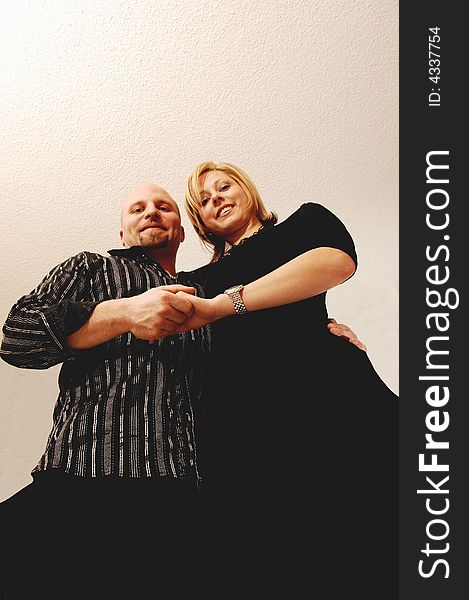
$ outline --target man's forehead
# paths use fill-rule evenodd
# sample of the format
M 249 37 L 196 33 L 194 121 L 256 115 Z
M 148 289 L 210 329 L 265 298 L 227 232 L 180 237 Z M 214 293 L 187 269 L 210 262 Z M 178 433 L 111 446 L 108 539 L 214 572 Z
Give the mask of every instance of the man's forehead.
M 132 190 L 129 194 L 124 202 L 126 205 L 132 202 L 135 202 L 141 200 L 157 200 L 159 199 L 168 201 L 175 205 L 176 203 L 169 193 L 160 186 L 156 184 L 147 183 L 149 184 L 144 184 Z

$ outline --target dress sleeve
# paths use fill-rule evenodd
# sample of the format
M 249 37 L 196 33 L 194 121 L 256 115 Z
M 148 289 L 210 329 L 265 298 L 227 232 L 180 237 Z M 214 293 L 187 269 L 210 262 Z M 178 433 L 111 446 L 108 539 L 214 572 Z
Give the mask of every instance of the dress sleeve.
M 33 291 L 19 299 L 11 309 L 3 327 L 3 338 L 0 351 L 0 355 L 6 362 L 21 368 L 43 369 L 76 357 L 78 353 L 66 348 L 67 337 L 83 325 L 99 302 L 89 300 L 89 253 L 80 253 L 55 267 Z
M 358 261 L 354 242 L 350 234 L 341 220 L 337 217 L 329 210 L 320 204 L 314 203 L 305 203 L 300 208 L 292 217 L 295 217 L 296 229 L 303 245 L 304 251 L 310 250 L 315 248 L 324 247 L 336 248 L 343 251 L 351 257 L 355 264 L 355 271 L 358 265 Z

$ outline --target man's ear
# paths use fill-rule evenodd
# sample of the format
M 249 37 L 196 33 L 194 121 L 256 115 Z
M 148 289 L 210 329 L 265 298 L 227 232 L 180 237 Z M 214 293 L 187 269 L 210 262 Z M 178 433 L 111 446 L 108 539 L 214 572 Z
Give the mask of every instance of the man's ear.
M 181 235 L 180 242 L 182 243 L 184 241 L 185 237 L 185 231 L 183 226 L 181 225 L 180 231 L 181 229 Z
M 119 233 L 120 238 L 122 242 L 122 244 L 125 248 L 125 243 L 123 239 L 123 230 L 121 229 Z

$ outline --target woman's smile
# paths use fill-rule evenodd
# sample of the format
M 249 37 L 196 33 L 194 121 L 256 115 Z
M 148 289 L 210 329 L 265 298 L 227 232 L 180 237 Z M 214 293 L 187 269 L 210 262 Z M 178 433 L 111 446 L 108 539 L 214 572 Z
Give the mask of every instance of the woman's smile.
M 216 214 L 216 218 L 219 219 L 224 217 L 230 214 L 235 205 L 231 204 L 225 204 L 227 205 L 223 205 L 220 209 L 219 208 Z

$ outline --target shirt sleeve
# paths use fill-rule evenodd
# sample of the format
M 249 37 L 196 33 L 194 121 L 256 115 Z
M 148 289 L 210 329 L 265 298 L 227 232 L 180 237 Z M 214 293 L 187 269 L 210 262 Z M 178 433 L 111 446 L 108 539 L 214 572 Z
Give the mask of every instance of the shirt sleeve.
M 349 255 L 355 263 L 355 271 L 358 265 L 358 260 L 354 243 L 352 238 L 342 221 L 329 210 L 320 204 L 314 203 L 304 203 L 294 215 L 297 223 L 297 230 L 305 251 L 321 247 L 327 247 L 339 249 Z
M 99 302 L 90 300 L 89 253 L 80 253 L 55 267 L 33 291 L 19 299 L 11 309 L 3 327 L 3 338 L 0 351 L 0 356 L 8 363 L 21 368 L 44 369 L 64 361 L 74 359 L 78 353 L 67 348 L 66 343 L 67 337 L 83 325 Z

